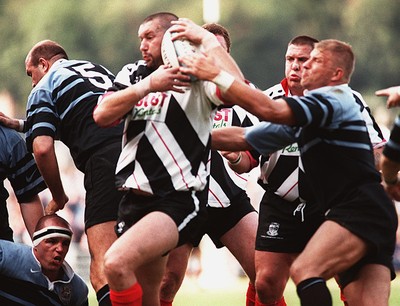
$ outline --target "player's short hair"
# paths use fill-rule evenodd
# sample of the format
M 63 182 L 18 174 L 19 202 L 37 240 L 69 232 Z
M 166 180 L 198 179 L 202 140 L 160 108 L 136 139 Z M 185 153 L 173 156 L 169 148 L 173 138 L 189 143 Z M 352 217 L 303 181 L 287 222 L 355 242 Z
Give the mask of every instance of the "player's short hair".
M 180 19 L 179 18 L 178 16 L 172 13 L 168 12 L 157 12 L 159 13 L 155 13 L 148 16 L 143 20 L 142 24 L 146 23 L 155 19 L 158 19 L 162 29 L 166 31 L 170 26 L 171 28 L 171 21 L 176 20 Z
M 208 24 L 204 24 L 202 27 L 215 35 L 219 35 L 223 37 L 226 43 L 227 47 L 227 52 L 230 53 L 231 43 L 230 35 L 227 29 L 221 25 L 216 23 L 206 23 Z
M 351 76 L 354 70 L 355 64 L 355 57 L 350 44 L 338 40 L 332 39 L 325 39 L 327 40 L 322 40 L 315 45 L 315 48 L 321 51 L 327 51 L 332 53 L 332 60 L 337 66 L 341 67 L 344 71 L 344 78 L 348 81 L 350 81 Z
M 312 37 L 305 35 L 301 35 L 293 38 L 289 41 L 288 45 L 307 45 L 311 47 L 312 48 L 314 48 L 314 46 L 318 41 L 318 40 Z
M 35 232 L 40 230 L 48 226 L 60 226 L 70 230 L 72 232 L 71 226 L 68 222 L 68 221 L 56 214 L 49 214 L 51 215 L 46 215 L 41 217 L 38 221 L 35 228 Z
M 38 66 L 40 57 L 41 58 L 43 58 L 47 60 L 57 57 L 57 59 L 63 58 L 68 60 L 68 56 L 66 52 L 63 47 L 59 44 L 53 41 L 49 40 L 44 40 L 39 42 L 33 47 L 29 53 L 30 61 L 33 66 Z

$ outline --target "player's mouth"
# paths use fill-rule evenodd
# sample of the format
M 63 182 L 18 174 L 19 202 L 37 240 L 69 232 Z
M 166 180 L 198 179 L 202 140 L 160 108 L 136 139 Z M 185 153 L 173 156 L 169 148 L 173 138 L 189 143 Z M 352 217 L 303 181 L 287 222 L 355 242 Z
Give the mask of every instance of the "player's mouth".
M 296 75 L 290 75 L 289 78 L 290 81 L 296 82 L 300 82 L 301 78 L 300 76 Z
M 148 62 L 152 60 L 152 59 L 151 55 L 150 55 L 146 53 L 142 53 L 142 57 L 144 61 Z

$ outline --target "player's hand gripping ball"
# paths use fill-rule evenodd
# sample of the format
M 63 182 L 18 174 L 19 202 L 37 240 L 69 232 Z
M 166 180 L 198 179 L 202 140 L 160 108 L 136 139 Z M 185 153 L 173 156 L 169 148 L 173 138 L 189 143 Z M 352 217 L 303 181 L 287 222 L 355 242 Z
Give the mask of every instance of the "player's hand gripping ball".
M 178 57 L 185 56 L 189 56 L 195 53 L 200 53 L 200 46 L 195 45 L 187 39 L 179 39 L 172 41 L 170 32 L 166 31 L 163 37 L 161 48 L 161 53 L 164 64 L 173 67 L 178 67 L 183 65 L 178 61 Z M 198 79 L 194 76 L 190 75 L 191 81 L 195 81 Z

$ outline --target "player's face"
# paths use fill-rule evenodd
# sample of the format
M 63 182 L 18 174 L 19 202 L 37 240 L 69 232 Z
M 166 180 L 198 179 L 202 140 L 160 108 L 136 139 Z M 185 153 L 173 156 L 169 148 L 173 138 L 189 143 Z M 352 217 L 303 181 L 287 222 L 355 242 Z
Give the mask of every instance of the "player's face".
M 140 50 L 142 54 L 143 60 L 145 60 L 149 68 L 156 69 L 163 64 L 161 53 L 161 45 L 163 37 L 165 30 L 161 26 L 158 20 L 154 19 L 143 24 L 139 27 L 138 35 L 141 42 L 140 45 Z
M 288 82 L 288 86 L 290 91 L 293 95 L 303 95 L 303 88 L 301 85 L 301 81 L 302 67 L 305 62 L 310 58 L 310 54 L 312 50 L 311 46 L 305 45 L 289 45 L 285 57 L 285 76 Z
M 53 237 L 42 240 L 34 249 L 35 254 L 41 265 L 43 273 L 48 276 L 58 272 L 61 267 L 69 248 L 70 243 L 70 239 L 63 237 Z
M 32 83 L 32 87 L 35 87 L 37 84 L 43 77 L 46 74 L 44 65 L 40 63 L 36 66 L 33 65 L 29 57 L 28 58 L 25 63 L 26 72 L 29 77 L 31 77 Z
M 315 49 L 311 52 L 309 61 L 304 63 L 301 84 L 304 88 L 310 90 L 330 85 L 332 77 L 335 73 L 335 69 L 334 64 L 332 61 L 332 54 L 328 51 L 322 51 Z

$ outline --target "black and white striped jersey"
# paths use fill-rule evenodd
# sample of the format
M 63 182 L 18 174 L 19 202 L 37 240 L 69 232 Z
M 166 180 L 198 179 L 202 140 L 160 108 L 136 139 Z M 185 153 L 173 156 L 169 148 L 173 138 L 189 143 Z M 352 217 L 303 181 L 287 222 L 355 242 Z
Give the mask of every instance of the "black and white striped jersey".
M 214 84 L 210 82 L 196 81 L 183 93 L 177 93 L 172 91 L 151 93 L 138 102 L 125 117 L 125 124 L 123 140 L 123 147 L 116 169 L 116 183 L 118 188 L 126 189 L 130 188 L 139 190 L 159 196 L 162 196 L 174 191 L 203 190 L 207 185 L 209 173 L 208 162 L 210 152 L 212 121 L 217 107 L 223 103 Z M 145 61 L 141 60 L 123 67 L 116 77 L 114 85 L 110 90 L 121 89 L 141 81 L 152 72 L 146 65 Z
M 245 190 L 249 176 L 247 173 L 239 174 L 234 171 L 230 168 L 226 159 L 217 151 L 212 151 L 210 163 L 211 173 L 209 186 L 208 203 L 209 206 L 218 208 L 222 208 L 230 206 L 232 200 Z M 213 124 L 213 129 L 234 126 L 238 126 L 245 127 L 254 125 L 258 120 L 255 116 L 249 113 L 239 106 L 236 105 L 230 108 L 223 108 L 219 109 L 214 117 Z

